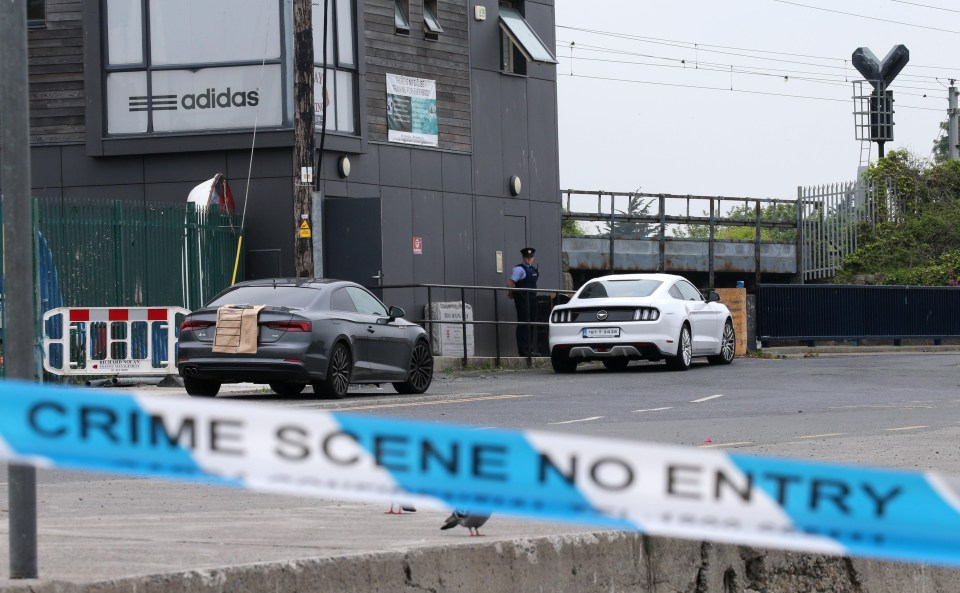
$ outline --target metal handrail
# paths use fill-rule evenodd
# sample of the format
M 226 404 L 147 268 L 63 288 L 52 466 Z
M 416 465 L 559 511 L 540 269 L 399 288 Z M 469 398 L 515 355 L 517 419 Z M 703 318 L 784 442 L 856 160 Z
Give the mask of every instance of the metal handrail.
M 500 320 L 497 293 L 502 292 L 522 292 L 535 294 L 572 295 L 575 291 L 559 289 L 542 289 L 514 288 L 495 286 L 428 284 L 410 284 L 373 286 L 367 287 L 376 290 L 399 289 L 427 289 L 427 317 L 416 321 L 427 328 L 431 351 L 433 351 L 433 345 L 432 328 L 433 324 L 459 324 L 462 328 L 462 346 L 463 352 L 462 363 L 465 367 L 468 363 L 467 338 L 467 325 L 493 325 L 498 327 L 495 333 L 495 343 L 496 363 L 499 367 L 501 360 L 501 355 L 499 327 L 526 325 L 528 333 L 528 344 L 533 344 L 533 327 L 538 326 L 549 326 L 549 321 L 537 321 L 525 322 Z M 433 304 L 433 289 L 454 290 L 460 290 L 461 319 L 451 321 L 435 320 L 428 318 Z M 493 297 L 494 320 L 466 320 L 466 290 L 492 291 Z M 532 365 L 532 352 L 528 352 L 527 357 L 528 366 Z

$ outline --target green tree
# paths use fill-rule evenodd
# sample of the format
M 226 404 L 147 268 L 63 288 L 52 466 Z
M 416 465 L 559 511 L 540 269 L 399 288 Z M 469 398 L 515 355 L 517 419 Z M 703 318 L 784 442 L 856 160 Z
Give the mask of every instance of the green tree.
M 561 217 L 561 234 L 566 235 L 583 236 L 584 232 L 578 221 L 564 217 Z M 562 215 L 567 213 L 566 209 L 562 209 Z
M 615 237 L 635 239 L 649 237 L 658 234 L 658 225 L 652 223 L 630 220 L 613 223 Z M 654 203 L 653 199 L 644 200 L 642 197 L 636 194 L 631 194 L 628 199 L 627 211 L 616 211 L 629 216 L 649 216 L 649 212 Z M 610 225 L 608 222 L 605 236 L 609 236 Z
M 760 217 L 762 222 L 794 222 L 796 218 L 796 206 L 792 203 L 769 203 L 761 208 Z M 755 240 L 756 234 L 755 226 L 728 226 L 715 226 L 714 235 L 715 240 Z M 761 241 L 792 243 L 796 241 L 796 229 L 766 228 L 761 228 Z M 705 239 L 709 238 L 709 225 L 699 224 L 690 224 L 683 228 L 673 229 L 673 236 L 680 238 L 692 238 Z M 752 222 L 756 221 L 756 214 L 755 205 L 747 203 L 736 206 L 722 217 Z M 708 216 L 708 212 L 704 210 L 703 215 Z
M 949 118 L 939 124 L 941 132 L 940 133 L 933 143 L 932 157 L 935 163 L 939 164 L 947 161 L 949 157 L 949 138 L 948 134 L 949 128 Z

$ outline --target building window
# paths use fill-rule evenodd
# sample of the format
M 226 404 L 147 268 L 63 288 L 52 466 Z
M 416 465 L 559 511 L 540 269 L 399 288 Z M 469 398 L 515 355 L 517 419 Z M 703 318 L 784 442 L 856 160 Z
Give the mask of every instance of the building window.
M 523 16 L 523 5 L 521 0 L 500 0 L 499 12 L 500 16 L 501 51 L 501 71 L 518 74 L 526 74 L 526 67 L 527 61 L 549 64 L 555 64 L 559 63 Z
M 395 23 L 396 33 L 405 35 L 409 34 L 410 29 L 409 22 L 409 0 L 395 0 Z
M 436 40 L 443 31 L 438 18 L 438 0 L 424 0 L 423 9 L 423 14 L 425 37 L 428 39 Z
M 320 131 L 325 126 L 326 130 L 356 135 L 358 128 L 357 121 L 358 109 L 356 41 L 354 21 L 354 0 L 313 0 L 314 44 L 314 100 L 316 129 Z M 329 11 L 327 18 L 326 53 L 326 64 L 324 60 L 323 26 L 324 12 L 324 3 Z M 324 93 L 324 79 L 326 79 L 326 93 Z M 324 108 L 327 116 L 324 123 Z
M 27 5 L 27 24 L 29 28 L 40 28 L 45 26 L 45 0 L 28 0 Z
M 128 0 L 101 0 L 103 9 L 106 132 L 114 136 L 278 127 L 290 125 L 283 71 L 288 58 L 283 41 L 292 16 L 283 13 L 284 0 L 269 2 L 261 0 L 148 0 L 132 2 Z M 247 40 L 243 43 L 223 43 L 224 33 L 234 40 Z

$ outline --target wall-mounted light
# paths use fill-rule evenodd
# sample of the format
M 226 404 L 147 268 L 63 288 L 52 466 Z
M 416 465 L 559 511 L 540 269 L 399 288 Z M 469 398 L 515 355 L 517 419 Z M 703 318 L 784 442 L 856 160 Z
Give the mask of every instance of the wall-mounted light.
M 514 175 L 510 179 L 509 184 L 510 192 L 512 196 L 516 196 L 520 194 L 522 186 L 519 176 Z
M 338 162 L 338 172 L 341 177 L 345 178 L 349 176 L 351 171 L 351 164 L 348 156 L 344 155 L 339 157 Z

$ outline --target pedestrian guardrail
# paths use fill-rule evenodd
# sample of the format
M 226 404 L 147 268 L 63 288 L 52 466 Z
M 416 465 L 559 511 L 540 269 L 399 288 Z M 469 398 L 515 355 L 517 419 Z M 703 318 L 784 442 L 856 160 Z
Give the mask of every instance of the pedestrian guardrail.
M 176 353 L 180 321 L 191 311 L 181 307 L 59 307 L 46 312 L 43 317 L 43 366 L 47 372 L 61 376 L 144 376 L 177 374 Z

